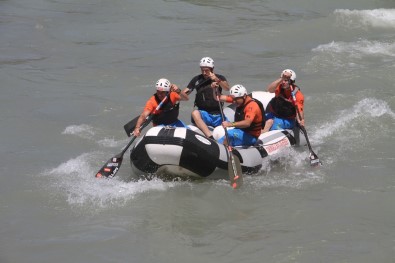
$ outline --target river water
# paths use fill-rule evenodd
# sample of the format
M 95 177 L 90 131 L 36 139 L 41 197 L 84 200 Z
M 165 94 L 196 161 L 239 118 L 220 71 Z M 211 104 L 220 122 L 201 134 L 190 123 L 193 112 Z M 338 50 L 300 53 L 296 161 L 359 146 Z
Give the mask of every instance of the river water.
M 352 263 L 395 262 L 395 88 L 395 2 L 391 0 L 312 1 L 308 0 L 226 0 L 153 0 L 149 1 L 135 0 L 0 0 L 0 77 L 1 81 L 0 116 L 0 263 L 11 263 L 170 262 L 244 262 L 301 262 L 305 263 L 332 262 Z M 308 148 L 291 149 L 272 159 L 263 161 L 263 169 L 256 175 L 246 175 L 243 188 L 234 191 L 225 180 L 207 180 L 191 182 L 165 182 L 159 179 L 132 181 L 128 153 L 117 176 L 111 180 L 95 180 L 94 175 L 106 161 L 129 143 L 122 126 L 139 114 L 145 102 L 154 91 L 153 84 L 163 76 L 183 88 L 199 71 L 199 59 L 210 55 L 215 61 L 215 71 L 227 77 L 230 85 L 241 83 L 250 91 L 262 90 L 286 68 L 295 70 L 298 83 L 306 97 L 306 126 L 313 148 L 324 164 L 318 169 L 310 168 L 307 161 Z M 188 123 L 193 104 L 189 101 L 181 103 L 181 119 Z

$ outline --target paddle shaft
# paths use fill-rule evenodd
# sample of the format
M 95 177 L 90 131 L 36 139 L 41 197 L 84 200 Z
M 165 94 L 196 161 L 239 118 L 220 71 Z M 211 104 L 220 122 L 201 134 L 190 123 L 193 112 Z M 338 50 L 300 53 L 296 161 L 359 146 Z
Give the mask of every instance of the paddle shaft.
M 220 110 L 221 116 L 223 123 L 225 120 L 225 118 L 223 110 L 222 104 L 220 100 L 220 96 L 218 90 L 216 90 L 216 97 L 218 101 Z M 224 128 L 225 133 L 225 137 L 229 145 L 228 137 L 228 133 L 226 128 Z
M 157 110 L 155 108 L 154 112 L 147 116 L 146 118 L 140 127 L 140 131 L 144 129 L 151 121 L 153 117 L 153 116 Z M 119 154 L 123 156 L 124 154 L 136 138 L 138 136 L 133 135 L 131 140 L 130 141 L 122 151 L 122 152 Z M 163 101 L 167 100 L 167 97 L 165 97 L 165 99 Z
M 195 87 L 193 88 L 196 89 L 198 89 L 203 86 L 207 84 L 208 84 L 209 81 L 213 81 L 209 78 L 204 79 L 202 82 L 201 82 Z M 189 89 L 187 93 L 185 94 L 189 95 L 193 90 L 193 89 Z
M 321 163 L 319 160 L 318 156 L 315 154 L 311 146 L 308 136 L 307 132 L 304 126 L 299 123 L 299 125 L 305 137 L 310 153 L 310 160 L 312 165 L 317 163 Z M 293 92 L 294 90 L 291 84 L 290 83 L 292 98 L 296 111 L 297 114 L 299 118 L 299 120 L 302 120 L 302 117 L 298 107 L 296 103 L 296 96 L 294 92 Z M 318 162 L 317 161 L 318 159 Z
M 298 107 L 296 104 L 296 97 L 294 93 L 293 94 L 293 89 L 290 83 L 292 98 L 292 99 L 294 103 L 294 106 L 296 110 L 296 112 L 299 118 L 299 120 L 302 120 L 302 117 Z M 305 136 L 308 147 L 311 153 L 312 152 L 313 152 L 305 127 L 299 123 L 299 125 Z
M 228 157 L 228 161 L 230 164 L 228 167 L 228 174 L 230 179 L 231 185 L 234 188 L 239 188 L 242 184 L 242 172 L 240 162 L 238 158 L 238 157 L 233 154 L 229 139 L 228 132 L 226 127 L 224 127 L 225 134 L 225 138 L 227 143 L 226 148 Z M 223 110 L 222 103 L 221 104 L 218 88 L 216 91 L 216 97 L 218 101 L 221 115 L 222 121 L 225 121 L 225 118 Z
M 97 173 L 95 177 L 97 178 L 106 177 L 114 177 L 115 175 L 119 170 L 123 160 L 123 156 L 127 150 L 131 145 L 133 141 L 138 137 L 133 134 L 132 138 L 129 142 L 123 149 L 120 153 L 116 155 L 107 161 Z M 151 121 L 153 117 L 167 100 L 168 100 L 170 96 L 170 92 L 169 92 L 166 97 L 162 100 L 152 113 L 151 113 L 147 116 L 143 122 L 140 127 L 140 131 L 146 127 Z

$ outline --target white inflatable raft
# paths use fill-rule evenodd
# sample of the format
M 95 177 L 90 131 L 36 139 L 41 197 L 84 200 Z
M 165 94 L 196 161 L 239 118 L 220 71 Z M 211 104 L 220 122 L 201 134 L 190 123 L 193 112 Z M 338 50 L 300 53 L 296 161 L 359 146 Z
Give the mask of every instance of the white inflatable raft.
M 196 126 L 190 126 L 190 129 L 158 126 L 148 130 L 146 134 L 138 140 L 130 152 L 130 157 L 132 168 L 135 174 L 149 174 L 153 173 L 164 176 L 191 177 L 199 178 L 212 177 L 221 177 L 225 174 L 220 171 L 227 171 L 227 155 L 225 146 L 207 138 L 203 134 Z M 293 130 L 276 130 L 261 134 L 256 145 L 248 147 L 235 147 L 233 153 L 239 157 L 241 166 L 243 173 L 256 173 L 261 169 L 263 159 L 271 155 L 273 155 L 288 147 L 300 145 L 300 133 L 298 127 Z M 274 95 L 273 93 L 263 92 L 252 92 L 252 97 L 261 101 L 265 108 L 270 100 Z M 234 110 L 232 107 L 224 107 L 224 114 L 233 122 Z M 223 136 L 224 132 L 222 126 L 215 128 L 212 135 L 217 139 Z

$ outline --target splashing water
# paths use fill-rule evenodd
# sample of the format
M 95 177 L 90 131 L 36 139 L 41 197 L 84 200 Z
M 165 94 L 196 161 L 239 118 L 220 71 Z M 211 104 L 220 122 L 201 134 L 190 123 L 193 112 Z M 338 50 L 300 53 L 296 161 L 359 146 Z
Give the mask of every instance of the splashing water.
M 352 29 L 359 28 L 364 29 L 368 29 L 369 27 L 382 28 L 386 28 L 393 29 L 395 26 L 395 9 L 385 9 L 363 10 L 338 9 L 333 12 L 336 17 L 337 24 Z
M 48 182 L 52 182 L 49 186 L 57 189 L 60 194 L 66 194 L 68 203 L 73 206 L 85 206 L 89 205 L 92 209 L 98 209 L 123 206 L 128 202 L 134 199 L 135 195 L 151 191 L 165 191 L 177 185 L 177 182 L 164 182 L 158 179 L 154 178 L 150 181 L 142 180 L 135 182 L 126 182 L 122 181 L 117 178 L 112 178 L 111 180 L 94 178 L 94 174 L 97 172 L 98 166 L 92 166 L 96 159 L 99 159 L 99 153 L 85 153 L 77 157 L 61 164 L 57 167 L 43 173 L 42 176 L 50 177 Z
M 80 125 L 73 125 L 66 127 L 64 131 L 61 133 L 64 134 L 75 135 L 85 139 L 92 139 L 95 134 L 94 128 L 88 125 L 84 124 Z
M 350 122 L 360 117 L 364 118 L 379 117 L 388 114 L 391 118 L 395 119 L 395 114 L 386 102 L 382 100 L 371 98 L 365 98 L 359 102 L 350 109 L 344 110 L 340 112 L 337 116 L 342 116 L 333 121 L 327 122 L 323 124 L 317 129 L 316 133 L 311 136 L 313 141 L 322 141 L 323 139 L 332 135 L 336 132 L 342 129 L 350 127 Z
M 103 153 L 94 152 L 92 153 L 85 153 L 75 158 L 69 160 L 50 170 L 46 171 L 42 175 L 47 176 L 49 187 L 55 188 L 60 195 L 66 195 L 66 200 L 71 206 L 84 207 L 88 206 L 94 210 L 98 210 L 124 206 L 131 202 L 136 196 L 153 191 L 167 191 L 172 188 L 189 182 L 165 182 L 155 177 L 150 180 L 140 180 L 136 182 L 126 182 L 117 177 L 107 180 L 94 179 L 94 175 L 99 167 L 98 160 L 105 160 Z M 306 170 L 306 159 L 308 152 L 305 148 L 298 149 L 290 148 L 276 155 L 264 160 L 262 170 L 259 177 L 254 175 L 245 177 L 246 188 L 256 189 L 285 187 L 298 188 L 317 183 L 322 183 L 325 177 L 320 170 Z M 342 111 L 334 121 L 325 122 L 308 134 L 316 151 L 318 143 L 324 143 L 326 138 L 342 132 L 344 129 L 348 129 L 351 123 L 361 118 L 366 119 L 378 118 L 388 114 L 395 121 L 395 114 L 385 101 L 373 98 L 365 98 L 355 104 L 352 108 Z M 88 125 L 68 126 L 62 134 L 77 134 L 82 138 L 81 133 L 93 137 L 95 136 L 94 129 Z M 104 146 L 119 144 L 113 140 L 103 139 L 98 142 Z M 217 181 L 212 183 L 222 187 L 227 187 L 227 183 Z M 330 155 L 325 161 L 330 163 Z M 346 136 L 352 136 L 348 132 Z M 337 136 L 340 140 L 342 136 Z M 349 140 L 351 138 L 343 138 Z
M 308 63 L 308 68 L 313 72 L 325 71 L 326 72 L 332 72 L 332 74 L 338 74 L 346 76 L 354 72 L 357 72 L 361 70 L 366 70 L 372 67 L 387 69 L 394 66 L 395 58 L 395 44 L 391 42 L 373 41 L 361 39 L 355 42 L 347 42 L 339 41 L 321 45 L 311 50 L 314 55 Z
M 353 58 L 361 59 L 365 56 L 376 56 L 385 57 L 389 56 L 394 57 L 395 55 L 395 44 L 387 42 L 371 41 L 362 39 L 361 40 L 354 42 L 349 43 L 345 42 L 338 42 L 332 41 L 331 43 L 327 44 L 320 45 L 312 50 L 314 52 L 319 53 L 317 52 L 334 53 L 341 53 L 344 57 L 344 54 L 348 54 L 348 59 Z

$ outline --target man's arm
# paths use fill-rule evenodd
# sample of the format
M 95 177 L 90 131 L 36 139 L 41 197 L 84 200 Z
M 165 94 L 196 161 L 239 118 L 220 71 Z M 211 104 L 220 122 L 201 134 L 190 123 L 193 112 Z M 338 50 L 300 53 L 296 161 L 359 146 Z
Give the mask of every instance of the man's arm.
M 283 78 L 280 78 L 276 80 L 269 84 L 266 89 L 267 89 L 268 92 L 273 93 L 274 93 L 278 85 L 281 83 L 282 79 Z
M 133 134 L 138 137 L 139 135 L 140 137 L 140 130 L 141 126 L 146 118 L 151 112 L 148 110 L 144 109 L 139 118 L 136 124 L 135 129 L 134 128 Z
M 192 91 L 188 88 L 184 88 L 180 93 L 180 96 L 184 98 L 185 98 L 186 102 L 187 101 L 189 100 L 189 96 L 188 96 L 191 92 Z
M 177 85 L 173 84 L 171 86 L 171 92 L 176 92 L 179 96 L 179 100 L 184 101 L 190 100 L 189 99 L 189 98 L 187 94 L 181 91 L 181 89 L 179 89 Z
M 304 98 L 303 94 L 299 91 L 295 94 L 296 100 L 296 106 L 299 112 L 299 114 L 297 114 L 297 118 L 296 118 L 300 125 L 301 124 L 303 126 L 305 125 L 304 116 Z M 299 116 L 300 113 L 300 118 Z

